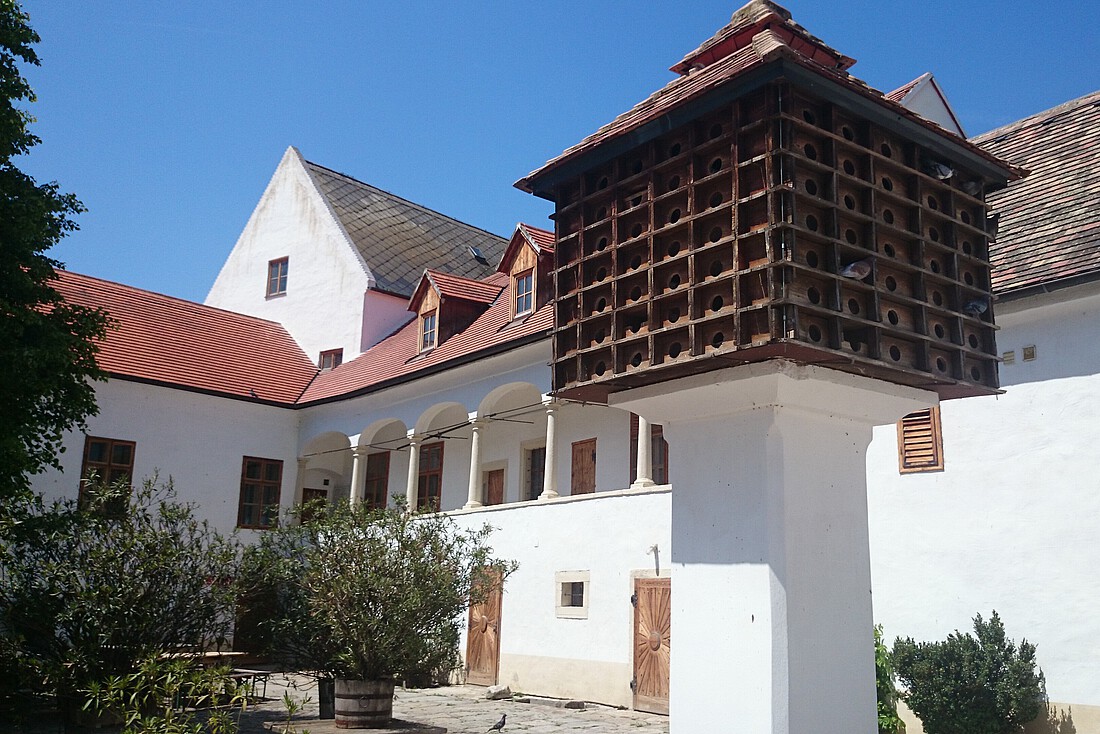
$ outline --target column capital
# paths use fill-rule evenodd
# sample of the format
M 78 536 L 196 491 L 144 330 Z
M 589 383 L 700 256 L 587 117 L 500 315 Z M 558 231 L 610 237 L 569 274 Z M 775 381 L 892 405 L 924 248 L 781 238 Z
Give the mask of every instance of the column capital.
M 310 458 L 302 456 L 297 458 L 297 465 L 301 468 L 305 468 L 308 464 Z
M 352 449 L 352 457 L 360 457 L 366 454 L 370 450 L 370 446 L 353 446 Z

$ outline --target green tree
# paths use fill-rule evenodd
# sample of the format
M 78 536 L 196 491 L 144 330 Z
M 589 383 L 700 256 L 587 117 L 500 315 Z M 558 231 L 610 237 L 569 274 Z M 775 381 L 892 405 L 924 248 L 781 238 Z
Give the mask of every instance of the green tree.
M 895 676 L 892 657 L 882 638 L 883 629 L 881 625 L 874 625 L 874 640 L 876 671 L 876 685 L 879 734 L 903 734 L 905 730 L 904 724 L 897 713 L 897 692 L 894 681 Z
M 1003 623 L 995 611 L 987 622 L 980 614 L 974 617 L 975 635 L 956 631 L 944 641 L 916 643 L 910 638 L 896 640 L 893 651 L 894 666 L 905 691 L 904 697 L 929 734 L 1007 734 L 1021 731 L 1024 724 L 1045 713 L 1047 700 L 1043 672 L 1036 669 L 1035 646 L 1023 640 L 1017 645 L 1006 637 Z
M 96 414 L 95 393 L 89 379 L 105 379 L 95 361 L 97 340 L 105 336 L 108 320 L 104 312 L 66 303 L 51 285 L 61 264 L 43 254 L 76 226 L 71 217 L 84 210 L 74 195 L 61 193 L 56 183 L 39 184 L 16 166 L 12 159 L 27 152 L 40 140 L 27 129 L 33 118 L 17 104 L 34 102 L 34 93 L 18 69 L 20 62 L 36 65 L 40 62 L 32 46 L 40 40 L 15 0 L 0 0 L 0 383 L 4 386 L 0 409 L 0 502 L 29 494 L 29 477 L 51 466 L 58 467 L 64 431 L 84 427 L 85 417 Z

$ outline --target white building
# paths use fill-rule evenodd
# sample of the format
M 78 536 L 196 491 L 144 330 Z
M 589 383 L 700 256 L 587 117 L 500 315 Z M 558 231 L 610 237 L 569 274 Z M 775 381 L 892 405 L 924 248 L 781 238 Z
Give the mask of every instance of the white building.
M 58 288 L 71 301 L 106 307 L 121 325 L 104 343 L 100 362 L 112 379 L 97 388 L 101 414 L 89 420 L 88 434 L 70 436 L 63 469 L 36 477 L 35 488 L 51 496 L 74 495 L 83 471 L 172 476 L 178 491 L 223 531 L 262 532 L 274 509 L 312 498 L 382 502 L 396 494 L 450 512 L 463 523 L 494 525 L 493 546 L 521 564 L 499 601 L 472 613 L 467 650 L 470 681 L 507 683 L 519 691 L 667 711 L 671 502 L 679 450 L 654 426 L 612 407 L 556 400 L 550 382 L 554 234 L 522 223 L 506 241 L 305 160 L 290 147 L 202 306 L 76 274 L 63 274 Z M 1100 592 L 1100 494 L 1090 472 L 1097 456 L 1100 348 L 1089 337 L 1100 314 L 1100 159 L 1099 93 L 979 137 L 977 142 L 1032 174 L 990 198 L 1001 213 L 1001 233 L 993 254 L 1004 395 L 951 401 L 927 415 L 928 439 L 913 433 L 900 443 L 894 426 L 879 428 L 867 454 L 874 608 L 888 635 L 938 640 L 996 608 L 1012 636 L 1036 642 L 1052 700 L 1070 705 L 1077 732 L 1100 731 L 1100 621 L 1092 611 Z M 920 78 L 922 114 L 933 115 L 939 88 Z

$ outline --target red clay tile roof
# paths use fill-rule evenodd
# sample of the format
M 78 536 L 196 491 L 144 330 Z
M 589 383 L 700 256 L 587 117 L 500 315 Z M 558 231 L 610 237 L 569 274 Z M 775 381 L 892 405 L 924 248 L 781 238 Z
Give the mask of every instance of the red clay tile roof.
M 447 363 L 471 357 L 495 348 L 505 348 L 511 343 L 547 335 L 553 326 L 553 303 L 546 304 L 527 317 L 513 320 L 511 316 L 512 291 L 509 277 L 501 272 L 485 279 L 486 284 L 499 289 L 500 294 L 488 310 L 463 331 L 452 336 L 427 354 L 419 355 L 419 330 L 415 319 L 355 359 L 317 377 L 302 397 L 299 403 L 308 404 L 381 388 L 392 381 L 416 377 L 418 373 L 428 373 L 446 367 Z
M 694 100 L 744 74 L 778 59 L 783 58 L 873 100 L 896 114 L 949 139 L 1000 168 L 1006 168 L 1003 161 L 901 105 L 884 97 L 881 92 L 845 72 L 845 62 L 838 62 L 836 66 L 823 66 L 821 49 L 829 49 L 791 20 L 778 24 L 773 21 L 774 12 L 761 12 L 755 23 L 733 34 L 741 44 L 741 36 L 751 35 L 751 39 L 739 48 L 734 44 L 718 44 L 708 47 L 709 41 L 699 48 L 730 51 L 729 55 L 714 60 L 701 68 L 673 80 L 634 107 L 515 183 L 516 187 L 529 192 L 535 191 L 535 181 L 550 171 L 687 103 Z M 736 13 L 734 17 L 755 5 L 777 6 L 757 0 Z M 1018 177 L 1023 172 L 1009 169 L 1005 172 L 1011 178 Z M 727 32 L 724 28 L 715 39 Z M 829 52 L 823 58 L 833 58 Z
M 454 298 L 487 304 L 491 304 L 501 292 L 503 285 L 456 276 L 434 270 L 429 269 L 424 272 L 424 278 L 430 281 L 444 298 Z
M 97 361 L 112 377 L 157 383 L 245 399 L 286 404 L 294 403 L 317 373 L 317 369 L 280 324 L 70 272 L 60 270 L 53 286 L 68 302 L 105 309 L 116 324 L 101 344 Z
M 917 78 L 894 90 L 885 94 L 884 97 L 894 102 L 901 103 L 904 98 L 919 84 L 932 74 L 926 73 Z
M 1026 178 L 1012 183 L 1004 190 L 990 194 L 988 200 L 1000 215 L 998 240 L 991 246 L 992 290 L 1002 296 L 1027 288 L 1073 278 L 1100 277 L 1100 91 L 1096 92 L 971 139 L 1000 157 L 1031 170 Z
M 555 245 L 555 236 L 554 232 L 543 229 L 524 223 L 520 223 L 516 226 L 536 248 L 540 254 L 548 253 L 553 254 Z

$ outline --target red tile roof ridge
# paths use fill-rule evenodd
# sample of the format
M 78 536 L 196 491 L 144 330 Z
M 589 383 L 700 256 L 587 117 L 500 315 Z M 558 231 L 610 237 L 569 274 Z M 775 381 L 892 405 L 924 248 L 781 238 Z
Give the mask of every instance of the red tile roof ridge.
M 306 166 L 313 166 L 324 170 L 332 174 L 343 178 L 362 186 L 372 189 L 421 211 L 427 212 L 471 229 L 477 230 L 493 237 L 504 239 L 502 236 L 481 227 L 474 225 L 410 200 L 374 185 L 365 182 L 347 174 L 309 160 L 305 160 Z
M 883 96 L 892 101 L 900 103 L 916 86 L 932 76 L 930 72 L 925 73 L 892 91 L 885 93 Z
M 1073 111 L 1083 106 L 1100 104 L 1100 89 L 1083 96 L 1073 99 L 1051 108 L 970 138 L 970 142 L 979 145 L 994 142 L 998 139 L 1032 126 L 1045 124 L 1062 115 Z
M 444 297 L 448 296 L 490 304 L 495 301 L 500 294 L 503 288 L 502 284 L 472 279 L 432 269 L 426 269 L 424 274 L 435 286 Z
M 525 233 L 525 236 L 541 251 L 546 251 L 553 252 L 556 241 L 555 232 L 521 222 L 516 225 Z
M 91 280 L 124 289 L 149 295 L 159 299 L 166 299 L 207 311 L 219 312 L 243 319 L 261 322 L 283 328 L 280 322 L 222 308 L 140 287 L 64 269 L 58 267 L 55 271 L 59 277 L 71 277 L 77 280 Z

